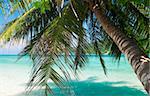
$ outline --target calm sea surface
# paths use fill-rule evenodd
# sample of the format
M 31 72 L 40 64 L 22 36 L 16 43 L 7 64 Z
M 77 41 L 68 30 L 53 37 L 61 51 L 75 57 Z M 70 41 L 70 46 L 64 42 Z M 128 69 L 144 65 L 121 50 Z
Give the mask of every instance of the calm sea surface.
M 73 90 L 69 91 L 73 94 L 72 96 L 147 96 L 141 84 L 134 73 L 130 65 L 124 56 L 122 56 L 119 63 L 115 61 L 113 57 L 106 55 L 103 56 L 107 69 L 107 76 L 105 75 L 104 74 L 103 70 L 99 62 L 99 60 L 98 56 L 94 55 L 90 55 L 89 57 L 88 55 L 89 61 L 86 65 L 87 66 L 83 68 L 78 80 L 73 79 L 71 83 L 71 89 Z M 29 95 L 24 94 L 26 86 L 27 81 L 28 82 L 32 66 L 32 62 L 28 56 L 23 57 L 22 59 L 16 62 L 18 56 L 7 56 L 1 55 L 0 58 L 0 96 L 41 96 L 42 92 L 43 91 L 35 90 Z M 69 96 L 71 95 L 63 95 L 57 87 L 52 83 L 50 85 L 54 91 L 55 96 Z

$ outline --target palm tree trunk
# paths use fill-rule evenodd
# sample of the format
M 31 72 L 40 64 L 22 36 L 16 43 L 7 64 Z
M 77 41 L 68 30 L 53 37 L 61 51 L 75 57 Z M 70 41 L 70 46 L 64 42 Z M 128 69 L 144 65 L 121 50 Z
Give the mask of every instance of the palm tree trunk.
M 146 62 L 144 63 L 140 60 L 142 55 L 143 56 L 148 57 L 138 46 L 136 42 L 132 39 L 128 37 L 122 32 L 121 31 L 118 27 L 113 25 L 112 23 L 104 13 L 101 9 L 96 6 L 90 6 L 92 5 L 92 1 L 89 5 L 89 7 L 95 14 L 98 20 L 101 24 L 103 28 L 106 32 L 112 39 L 116 44 L 121 51 L 121 52 L 125 54 L 128 59 L 128 60 L 135 72 L 137 76 L 143 85 L 145 89 L 149 94 L 150 92 L 150 62 Z

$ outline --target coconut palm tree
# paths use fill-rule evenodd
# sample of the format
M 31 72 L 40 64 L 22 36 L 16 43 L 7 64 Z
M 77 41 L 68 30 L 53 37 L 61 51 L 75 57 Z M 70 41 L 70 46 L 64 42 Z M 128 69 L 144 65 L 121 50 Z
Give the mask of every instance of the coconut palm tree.
M 34 62 L 33 65 L 33 69 L 31 79 L 29 82 L 29 91 L 36 87 L 45 88 L 45 95 L 51 93 L 50 85 L 48 85 L 48 81 L 51 80 L 62 89 L 67 85 L 62 81 L 67 81 L 68 83 L 71 78 L 70 74 L 78 74 L 78 70 L 84 66 L 87 59 L 86 54 L 91 52 L 87 49 L 92 47 L 95 53 L 99 55 L 101 63 L 106 75 L 106 70 L 102 56 L 101 58 L 102 51 L 107 50 L 117 58 L 120 59 L 121 53 L 125 54 L 134 71 L 148 93 L 150 93 L 150 62 L 144 58 L 149 58 L 147 54 L 150 52 L 149 27 L 148 0 L 129 0 L 131 1 L 125 0 L 75 0 L 42 0 L 34 2 L 34 0 L 27 0 L 27 2 L 24 0 L 20 0 L 16 2 L 12 0 L 10 1 L 13 10 L 19 8 L 25 11 L 20 17 L 6 25 L 3 32 L 0 37 L 3 42 L 7 41 L 24 39 L 28 41 L 28 44 L 20 54 L 22 56 L 29 54 L 31 58 Z M 65 62 L 65 64 L 61 58 L 63 53 L 63 55 Z M 4 6 L 3 1 L 0 5 Z M 143 59 L 147 61 L 143 63 Z M 15 9 L 14 6 L 19 6 Z M 85 24 L 88 27 L 84 27 Z

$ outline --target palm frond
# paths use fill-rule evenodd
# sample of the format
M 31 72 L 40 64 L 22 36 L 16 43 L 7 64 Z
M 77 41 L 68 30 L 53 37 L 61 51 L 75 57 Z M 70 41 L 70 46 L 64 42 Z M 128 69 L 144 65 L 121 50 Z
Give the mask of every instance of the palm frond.
M 123 32 L 129 37 L 133 39 L 135 39 L 135 40 L 143 51 L 145 50 L 145 53 L 149 53 L 149 43 L 150 43 L 148 39 L 150 35 L 149 30 L 148 32 L 149 26 L 148 27 L 149 23 L 149 20 L 143 13 L 139 11 L 139 7 L 136 6 L 137 2 L 131 0 L 131 2 L 127 0 L 123 0 L 122 2 L 122 0 L 113 2 L 108 0 L 106 0 L 108 1 L 104 3 L 105 5 L 105 10 L 107 15 L 114 24 L 119 27 L 122 31 Z M 142 41 L 145 40 L 145 42 Z M 141 6 L 143 5 L 138 5 Z M 134 6 L 133 4 L 134 2 Z M 142 2 L 141 4 L 143 4 Z M 146 5 L 145 7 L 147 7 Z M 118 55 L 119 57 L 119 54 Z
M 74 37 L 75 34 L 81 39 L 80 35 L 81 36 L 85 36 L 85 31 L 82 27 L 82 23 L 76 19 L 72 10 L 66 9 L 68 8 L 67 6 L 63 15 L 62 13 L 62 17 L 57 16 L 57 17 L 54 18 L 52 22 L 50 22 L 49 26 L 44 29 L 43 34 L 42 33 L 40 37 L 30 39 L 34 41 L 27 46 L 22 53 L 22 55 L 29 54 L 34 62 L 32 75 L 31 79 L 29 83 L 29 89 L 31 90 L 37 86 L 37 85 L 42 86 L 43 82 L 45 86 L 45 88 L 51 89 L 51 88 L 47 86 L 48 82 L 48 80 L 52 80 L 57 86 L 59 86 L 62 90 L 64 86 L 62 82 L 66 80 L 71 80 L 68 78 L 71 78 L 67 69 L 74 71 L 74 63 L 77 61 L 81 63 L 75 64 L 76 68 L 77 66 L 82 67 L 85 62 L 85 57 L 86 51 L 85 53 L 86 46 L 84 46 L 89 44 L 86 44 L 86 39 L 82 40 L 77 39 L 77 41 L 79 40 L 80 42 L 80 44 L 78 44 L 77 51 L 75 52 L 79 51 L 79 54 L 75 54 L 76 58 L 75 56 L 75 61 L 72 56 L 67 56 L 63 59 L 69 58 L 67 59 L 70 63 L 68 65 L 61 63 L 62 59 L 58 59 L 66 49 L 71 55 L 72 49 L 74 49 L 76 45 L 74 45 L 73 41 L 72 43 L 73 39 L 69 37 Z M 60 72 L 57 74 L 55 70 L 60 68 Z M 67 18 L 71 13 L 72 15 L 69 19 Z M 72 36 L 67 37 L 68 35 L 66 34 L 70 34 Z M 48 71 L 50 70 L 54 70 L 52 72 Z M 52 77 L 47 77 L 48 75 L 48 74 Z M 43 70 L 43 67 L 42 66 L 46 66 Z M 60 75 L 61 72 L 64 76 Z M 81 59 L 76 59 L 79 57 Z M 54 67 L 58 66 L 57 67 L 57 68 Z M 74 26 L 69 26 L 72 25 Z
M 102 66 L 102 67 L 104 70 L 105 76 L 107 74 L 106 67 L 103 59 L 101 55 L 105 52 L 105 44 L 106 46 L 105 42 L 106 43 L 105 39 L 107 38 L 107 35 L 105 34 L 103 29 L 102 26 L 98 26 L 99 24 L 98 20 L 95 18 L 93 14 L 91 14 L 89 18 L 91 23 L 88 24 L 89 29 L 92 29 L 88 31 L 90 32 L 89 33 L 91 38 L 90 37 L 92 45 L 92 46 L 95 52 L 95 55 L 96 53 L 99 57 L 100 62 Z
M 9 41 L 11 37 L 13 37 L 16 32 L 16 31 L 21 32 L 24 28 L 25 26 L 26 28 L 25 24 L 26 20 L 24 20 L 28 17 L 29 13 L 30 13 L 35 9 L 33 8 L 31 9 L 19 18 L 14 21 L 13 22 L 13 23 L 7 25 L 4 32 L 2 33 L 0 37 L 0 41 L 6 41 L 4 40 Z
M 86 54 L 89 53 L 89 48 L 92 48 L 99 57 L 101 63 L 105 74 L 107 73 L 104 61 L 102 58 L 102 54 L 108 52 L 115 55 L 118 60 L 120 58 L 121 54 L 118 48 L 110 38 L 105 32 L 93 13 L 93 12 L 90 13 L 88 8 L 82 0 L 69 0 L 71 1 L 65 0 L 43 0 L 40 2 L 38 1 L 34 3 L 34 7 L 27 11 L 21 16 L 7 25 L 4 32 L 0 35 L 0 41 L 11 41 L 11 39 L 25 39 L 29 41 L 29 42 L 20 55 L 22 56 L 29 55 L 33 61 L 33 68 L 31 74 L 31 78 L 28 85 L 28 90 L 30 91 L 35 88 L 40 88 L 45 89 L 45 96 L 52 92 L 52 86 L 49 85 L 49 81 L 53 81 L 61 90 L 66 86 L 70 85 L 63 82 L 68 82 L 71 78 L 70 74 L 74 75 L 73 71 L 79 71 L 78 69 L 82 68 L 85 64 L 87 60 Z M 102 0 L 96 0 L 92 2 L 94 2 L 101 6 L 110 20 L 124 32 L 128 37 L 133 38 L 138 42 L 139 46 L 145 50 L 150 47 L 148 27 L 148 20 L 146 16 L 142 12 L 138 10 L 139 6 L 136 6 L 137 2 L 132 1 L 132 3 L 127 0 L 122 1 Z M 28 3 L 23 3 L 26 5 L 17 5 L 26 9 Z M 89 30 L 86 30 L 83 26 L 84 23 L 86 23 Z M 27 2 L 24 0 L 20 0 L 18 1 Z M 13 4 L 19 4 L 18 2 Z

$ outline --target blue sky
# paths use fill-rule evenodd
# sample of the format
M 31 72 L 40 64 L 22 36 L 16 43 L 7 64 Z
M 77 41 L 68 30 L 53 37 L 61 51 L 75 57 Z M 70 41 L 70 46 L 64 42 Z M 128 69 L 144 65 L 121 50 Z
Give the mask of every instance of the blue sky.
M 25 44 L 26 43 L 22 43 L 18 44 L 10 45 L 12 44 L 1 45 L 0 43 L 1 47 L 0 45 L 0 53 L 1 55 L 4 54 L 8 54 L 6 55 L 13 54 L 17 54 L 24 48 Z M 0 10 L 0 32 L 2 32 L 2 30 L 5 25 L 6 24 L 12 20 L 13 20 L 19 16 L 19 15 L 18 11 L 14 12 L 14 14 L 7 16 L 9 15 L 5 15 L 3 14 L 1 8 Z
M 13 13 L 15 14 L 8 15 L 4 15 L 1 9 L 0 10 L 0 30 L 1 28 L 1 31 L 5 24 L 6 24 L 12 20 L 13 20 L 19 16 L 19 14 L 16 10 L 16 12 Z

